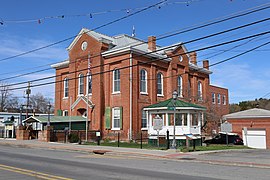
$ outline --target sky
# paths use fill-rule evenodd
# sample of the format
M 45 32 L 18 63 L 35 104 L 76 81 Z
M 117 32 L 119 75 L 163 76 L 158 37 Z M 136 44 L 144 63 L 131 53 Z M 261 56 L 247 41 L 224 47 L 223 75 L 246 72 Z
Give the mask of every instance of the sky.
M 147 40 L 147 37 L 153 35 L 157 37 L 157 45 L 166 46 L 176 43 L 185 42 L 250 23 L 259 21 L 270 17 L 269 9 L 264 10 L 203 28 L 197 29 L 176 35 L 171 34 L 192 27 L 251 9 L 263 5 L 270 4 L 270 0 L 168 0 L 144 11 L 114 23 L 101 27 L 122 17 L 135 13 L 141 9 L 158 3 L 163 0 L 129 0 L 93 0 L 89 1 L 85 0 L 48 0 L 44 1 L 36 0 L 28 0 L 22 1 L 10 0 L 1 2 L 0 11 L 0 81 L 10 84 L 30 81 L 41 78 L 55 75 L 55 70 L 50 68 L 51 64 L 62 61 L 68 58 L 68 53 L 66 49 L 72 41 L 72 37 L 76 36 L 82 28 L 94 29 L 98 32 L 111 36 L 122 34 L 132 35 L 133 25 L 135 28 L 136 38 Z M 268 44 L 260 48 L 220 64 L 210 67 L 211 72 L 210 81 L 212 85 L 224 87 L 229 89 L 229 103 L 236 103 L 257 98 L 270 98 L 270 66 L 269 55 L 270 45 Z M 230 44 L 196 52 L 199 66 L 202 60 L 208 59 L 211 64 L 227 59 L 268 42 L 270 38 L 270 33 Z M 270 22 L 268 19 L 263 22 L 216 36 L 185 44 L 186 48 L 191 51 L 221 43 L 268 31 L 270 26 Z M 40 92 L 46 97 L 54 99 L 54 84 L 32 88 L 32 95 Z M 24 101 L 24 92 L 27 84 L 9 87 L 12 88 L 23 87 L 18 90 L 12 90 L 13 95 Z M 20 56 L 12 57 L 50 44 L 56 44 L 47 48 Z M 44 81 L 33 82 L 32 85 L 40 84 L 46 82 L 54 82 L 54 78 Z M 166 34 L 170 34 L 168 38 L 158 39 Z M 30 75 L 19 76 L 26 73 Z M 66 40 L 60 43 L 55 42 Z

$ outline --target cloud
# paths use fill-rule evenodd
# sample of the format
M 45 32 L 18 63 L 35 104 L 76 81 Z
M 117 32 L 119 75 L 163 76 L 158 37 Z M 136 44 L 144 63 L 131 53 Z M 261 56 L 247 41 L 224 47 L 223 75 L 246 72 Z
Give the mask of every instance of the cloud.
M 52 43 L 51 41 L 44 39 L 25 38 L 25 37 L 12 36 L 4 34 L 1 34 L 0 45 L 1 43 L 0 50 L 0 57 L 4 58 L 24 53 L 32 50 L 35 49 L 46 46 Z M 35 59 L 35 61 L 40 60 L 49 60 L 47 59 L 53 60 L 57 60 L 58 61 L 66 58 L 67 54 L 65 48 L 59 45 L 56 45 L 37 51 L 27 54 L 20 57 L 25 58 Z
M 229 64 L 224 64 L 221 66 L 217 66 L 212 68 L 213 72 L 214 72 L 211 77 L 212 78 L 212 82 L 211 84 L 223 87 L 227 87 L 229 90 L 229 95 L 231 102 L 237 102 L 247 100 L 254 100 L 255 98 L 259 98 L 263 96 L 266 92 L 265 87 L 270 87 L 270 79 L 263 76 L 263 73 L 255 73 L 258 72 L 255 67 L 247 64 L 227 63 Z M 263 68 L 260 72 L 264 72 Z M 269 77 L 269 73 L 268 76 Z

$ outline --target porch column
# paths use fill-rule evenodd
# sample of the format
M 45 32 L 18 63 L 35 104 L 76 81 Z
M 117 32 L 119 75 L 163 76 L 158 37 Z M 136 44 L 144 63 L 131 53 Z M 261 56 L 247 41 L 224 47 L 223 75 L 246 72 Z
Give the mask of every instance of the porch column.
M 190 133 L 191 117 L 191 115 L 189 111 L 187 114 L 187 125 L 189 133 Z

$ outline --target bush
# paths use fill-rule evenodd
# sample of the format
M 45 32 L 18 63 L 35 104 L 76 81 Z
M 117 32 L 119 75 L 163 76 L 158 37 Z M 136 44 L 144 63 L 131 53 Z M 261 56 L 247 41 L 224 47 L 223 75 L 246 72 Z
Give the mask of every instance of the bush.
M 80 140 L 78 135 L 76 134 L 69 134 L 68 137 L 70 143 L 76 143 L 80 141 L 78 140 Z

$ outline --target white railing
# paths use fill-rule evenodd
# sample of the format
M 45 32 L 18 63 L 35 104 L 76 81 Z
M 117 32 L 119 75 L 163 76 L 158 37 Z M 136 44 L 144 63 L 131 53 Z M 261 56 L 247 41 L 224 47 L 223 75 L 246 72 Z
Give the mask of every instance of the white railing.
M 175 134 L 176 136 L 180 136 L 186 134 L 201 134 L 201 131 L 199 126 L 194 126 L 190 127 L 184 126 L 178 126 L 174 127 L 176 128 Z M 167 130 L 169 130 L 169 134 L 172 135 L 173 135 L 173 126 L 163 126 L 163 129 L 159 131 L 159 135 L 163 136 L 167 136 L 166 135 Z M 149 127 L 148 130 L 148 134 L 151 135 L 157 135 L 157 130 L 154 130 L 153 127 Z

